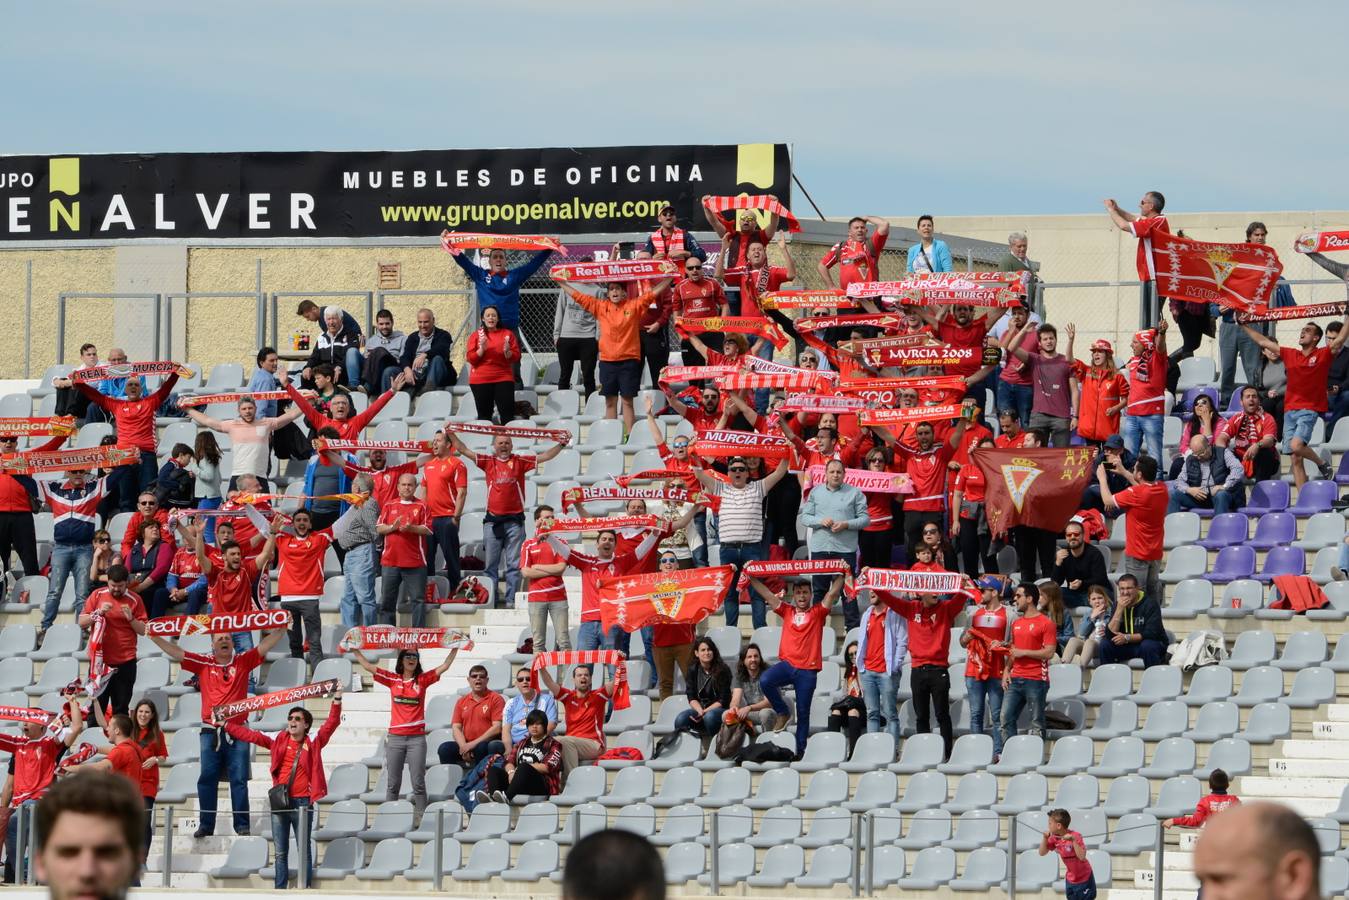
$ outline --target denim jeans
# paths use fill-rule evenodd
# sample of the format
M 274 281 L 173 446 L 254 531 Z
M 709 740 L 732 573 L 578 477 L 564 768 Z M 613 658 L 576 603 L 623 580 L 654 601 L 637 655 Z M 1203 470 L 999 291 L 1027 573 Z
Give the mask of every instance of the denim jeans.
M 446 386 L 449 380 L 448 367 L 445 360 L 437 356 L 428 361 L 427 365 L 415 377 L 415 388 L 423 390 L 431 390 Z M 381 379 L 381 390 L 386 392 L 390 388 L 393 380 L 399 372 L 403 371 L 402 367 L 392 367 L 384 370 Z
M 235 834 L 246 834 L 249 830 L 248 799 L 248 784 L 250 764 L 248 743 L 231 738 L 224 730 L 204 727 L 200 735 L 200 773 L 198 783 L 199 828 L 208 834 L 214 834 L 217 815 L 219 782 L 223 772 L 229 782 Z
M 1216 515 L 1233 511 L 1237 507 L 1238 497 L 1233 493 L 1223 489 L 1212 490 L 1208 502 L 1196 499 L 1188 494 L 1180 492 L 1179 488 L 1172 493 L 1168 508 L 1168 513 L 1203 508 L 1212 509 Z
M 819 671 L 798 669 L 785 661 L 779 661 L 761 676 L 760 683 L 764 696 L 778 715 L 789 715 L 789 710 L 781 694 L 781 687 L 790 683 L 794 687 L 796 707 L 796 752 L 801 755 L 804 751 L 810 729 L 810 711 Z
M 841 560 L 847 563 L 854 576 L 856 575 L 857 557 L 856 552 L 827 551 L 812 551 L 809 557 L 813 560 Z M 846 630 L 860 626 L 860 612 L 855 598 L 844 598 L 840 602 Z M 828 591 L 834 576 L 827 575 L 814 575 L 812 579 L 812 604 L 820 604 Z
M 45 630 L 51 627 L 57 615 L 60 598 L 68 578 L 73 574 L 75 581 L 75 591 L 76 609 L 80 608 L 89 591 L 89 571 L 93 554 L 92 544 L 58 544 L 52 546 L 50 564 L 49 591 L 45 601 L 40 628 Z
M 1155 415 L 1139 416 L 1123 415 L 1121 423 L 1121 435 L 1124 441 L 1125 449 L 1136 457 L 1142 444 L 1146 442 L 1148 454 L 1161 464 L 1164 422 L 1164 415 Z
M 1000 754 L 1003 746 L 1003 738 L 1001 730 L 1001 713 L 1004 697 L 1004 692 L 1000 678 L 977 679 L 966 675 L 966 685 L 970 718 L 970 733 L 983 734 L 988 733 L 985 729 L 985 709 L 987 705 L 991 725 L 994 755 Z
M 761 542 L 748 542 L 720 543 L 721 565 L 734 565 L 734 572 L 724 606 L 725 614 L 725 622 L 727 626 L 737 626 L 740 602 L 738 590 L 735 586 L 739 578 L 744 562 L 763 560 L 763 547 Z M 750 592 L 752 625 L 755 629 L 767 625 L 767 611 L 766 604 L 752 589 Z
M 709 566 L 708 555 L 708 517 L 706 512 L 698 512 L 693 521 L 692 526 L 702 542 L 700 546 L 690 551 L 695 567 L 705 567 Z
M 19 812 L 17 807 L 12 812 L 6 827 L 5 841 L 7 862 L 6 867 L 7 876 L 12 870 L 15 884 L 22 884 L 28 866 L 16 867 L 13 862 L 17 859 L 17 841 Z M 28 800 L 19 805 L 24 808 L 25 826 L 26 830 L 32 827 L 28 824 L 36 813 L 37 800 Z M 26 863 L 35 857 L 35 849 L 29 844 Z
M 186 614 L 195 615 L 205 610 L 207 606 L 208 594 L 208 586 L 205 579 L 198 579 L 184 589 L 187 591 Z
M 895 676 L 861 669 L 859 677 L 867 713 L 867 733 L 880 732 L 883 728 L 894 738 L 897 748 L 900 740 L 900 732 L 896 704 L 896 685 Z
M 691 708 L 677 714 L 674 724 L 675 732 L 687 732 L 703 737 L 714 737 L 720 730 L 724 709 L 716 708 L 705 712 L 699 721 Z
M 343 371 L 341 381 L 348 387 L 354 389 L 360 385 L 360 379 L 364 366 L 364 361 L 358 348 L 349 346 L 345 352 L 342 364 Z
M 1246 383 L 1259 387 L 1262 360 L 1261 349 L 1244 331 L 1238 323 L 1221 320 L 1218 326 L 1218 337 L 1220 364 L 1220 409 L 1225 408 L 1236 386 L 1236 359 L 1240 356 Z
M 581 622 L 578 631 L 577 645 L 576 650 L 594 650 L 606 648 L 606 635 L 599 620 Z
M 343 562 L 345 585 L 340 602 L 340 613 L 343 626 L 349 628 L 365 625 L 370 626 L 378 623 L 378 612 L 375 593 L 374 543 L 360 545 L 348 551 Z
M 395 567 L 386 565 L 381 568 L 382 588 L 380 624 L 396 625 L 399 600 L 405 597 L 412 610 L 412 627 L 423 627 L 426 614 L 425 592 L 427 579 L 426 570 L 420 567 L 412 568 Z
M 300 849 L 300 827 L 302 815 L 307 821 L 306 835 L 312 836 L 314 828 L 314 811 L 309 797 L 292 797 L 292 803 L 295 808 L 285 813 L 272 812 L 271 821 L 275 850 L 274 887 L 279 890 L 288 888 L 290 835 L 294 835 L 297 853 Z M 301 879 L 302 884 L 313 886 L 315 845 L 311 836 L 307 857 L 308 879 Z M 297 860 L 297 873 L 300 864 Z
M 1012 409 L 1016 411 L 1022 428 L 1027 428 L 1033 403 L 1033 389 L 1031 385 L 1014 385 L 999 378 L 995 395 L 996 404 L 999 412 L 1004 409 Z
M 490 605 L 495 606 L 500 569 L 504 568 L 505 592 L 504 607 L 513 608 L 520 581 L 519 560 L 524 537 L 524 526 L 523 517 L 510 516 L 484 522 L 485 573 L 494 587 Z
M 1006 689 L 1001 718 L 1001 729 L 1004 743 L 1017 733 L 1017 724 L 1023 707 L 1029 707 L 1031 723 L 1028 734 L 1043 736 L 1045 729 L 1045 701 L 1048 685 L 1047 680 L 1020 678 L 1012 678 L 1010 684 Z

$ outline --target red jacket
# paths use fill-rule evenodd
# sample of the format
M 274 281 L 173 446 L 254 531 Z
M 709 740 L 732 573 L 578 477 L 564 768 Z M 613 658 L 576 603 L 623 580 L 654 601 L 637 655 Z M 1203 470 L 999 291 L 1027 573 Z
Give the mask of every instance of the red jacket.
M 327 717 L 318 732 L 305 745 L 306 758 L 305 765 L 309 780 L 311 801 L 317 802 L 326 796 L 327 786 L 321 753 L 341 719 L 341 700 L 337 697 L 333 702 Z M 284 729 L 272 737 L 243 725 L 237 719 L 226 723 L 225 730 L 233 737 L 268 749 L 270 754 L 270 769 L 274 786 L 286 783 L 290 773 L 281 771 L 287 745 L 293 741 L 288 732 Z
M 1198 802 L 1195 813 L 1189 816 L 1176 817 L 1173 824 L 1186 827 L 1201 827 L 1207 818 L 1228 808 L 1240 804 L 1240 799 L 1233 795 L 1224 792 L 1224 794 L 1208 794 Z
M 394 391 L 390 389 L 371 401 L 366 410 L 345 420 L 335 420 L 321 414 L 290 383 L 286 383 L 285 389 L 292 399 L 299 406 L 315 433 L 326 426 L 331 426 L 337 429 L 342 440 L 359 440 L 361 432 L 386 404 L 392 399 Z
M 1126 378 L 1114 368 L 1098 370 L 1093 367 L 1087 367 L 1080 374 L 1081 387 L 1079 409 L 1079 434 L 1086 441 L 1104 441 L 1108 436 L 1119 433 L 1122 410 L 1111 415 L 1106 410 L 1118 406 L 1128 393 L 1128 383 Z

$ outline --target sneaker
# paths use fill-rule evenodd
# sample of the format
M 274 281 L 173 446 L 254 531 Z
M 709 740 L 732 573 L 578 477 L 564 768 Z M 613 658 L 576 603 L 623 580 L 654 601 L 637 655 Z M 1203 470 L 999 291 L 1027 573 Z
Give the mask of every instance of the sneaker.
M 506 794 L 503 790 L 496 790 L 491 793 L 491 798 L 494 802 L 506 804 L 510 802 Z
M 1337 582 L 1346 580 L 1346 574 L 1340 567 L 1331 565 L 1330 569 L 1330 573 L 1332 580 Z
M 480 804 L 492 802 L 492 797 L 485 790 L 478 790 L 473 793 L 473 798 L 476 804 Z
M 193 835 L 193 839 L 202 839 L 208 837 L 213 836 L 214 832 L 203 828 L 198 828 Z
M 1334 471 L 1329 462 L 1321 461 L 1318 465 L 1318 469 L 1322 480 L 1333 480 Z
M 36 633 L 36 639 L 35 646 L 41 647 L 45 638 L 47 631 L 45 628 L 40 628 Z

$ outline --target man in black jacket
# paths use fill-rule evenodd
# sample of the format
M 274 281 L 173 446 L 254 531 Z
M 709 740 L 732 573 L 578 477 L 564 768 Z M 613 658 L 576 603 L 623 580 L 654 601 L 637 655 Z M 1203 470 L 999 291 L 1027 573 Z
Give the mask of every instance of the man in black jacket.
M 1101 664 L 1125 663 L 1134 658 L 1142 659 L 1145 668 L 1166 664 L 1167 638 L 1162 619 L 1161 609 L 1157 599 L 1145 595 L 1140 591 L 1137 577 L 1125 573 L 1118 581 L 1118 600 L 1111 606 L 1105 636 L 1099 648 Z
M 1061 585 L 1064 603 L 1068 608 L 1087 605 L 1089 588 L 1094 585 L 1102 585 L 1113 598 L 1114 592 L 1108 577 L 1106 561 L 1100 549 L 1085 542 L 1083 525 L 1078 521 L 1070 521 L 1065 528 L 1066 547 L 1057 550 L 1052 577 L 1055 582 Z
M 1136 461 L 1133 455 L 1125 449 L 1122 437 L 1116 434 L 1108 436 L 1091 467 L 1092 472 L 1102 465 L 1106 465 L 1107 481 L 1112 493 L 1117 493 L 1130 486 L 1130 482 L 1120 473 L 1133 470 Z M 1099 485 L 1093 481 L 1084 491 L 1081 505 L 1081 509 L 1093 509 L 1106 512 Z
M 456 379 L 455 369 L 450 360 L 452 338 L 448 332 L 435 326 L 435 314 L 430 309 L 424 308 L 417 312 L 417 331 L 407 336 L 404 343 L 400 361 L 408 380 L 408 385 L 417 394 L 451 385 Z M 387 391 L 399 369 L 391 368 L 385 370 L 382 377 L 382 388 Z

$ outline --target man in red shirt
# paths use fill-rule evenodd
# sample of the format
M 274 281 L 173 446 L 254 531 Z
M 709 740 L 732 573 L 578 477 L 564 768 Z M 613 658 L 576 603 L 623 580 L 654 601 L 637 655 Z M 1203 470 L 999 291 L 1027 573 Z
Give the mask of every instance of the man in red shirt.
M 492 454 L 480 454 L 469 448 L 455 433 L 449 433 L 456 451 L 467 459 L 473 459 L 486 481 L 488 491 L 484 521 L 485 572 L 492 584 L 494 606 L 500 588 L 499 571 L 504 570 L 504 608 L 513 608 L 520 578 L 518 562 L 524 538 L 524 480 L 527 473 L 558 455 L 565 445 L 561 441 L 536 455 L 514 454 L 512 438 L 504 435 L 493 436 Z
M 308 660 L 312 670 L 322 659 L 320 601 L 324 591 L 324 560 L 327 549 L 334 544 L 331 530 L 312 531 L 312 515 L 307 509 L 299 509 L 292 516 L 292 534 L 281 532 L 282 519 L 278 516 L 271 522 L 274 539 L 267 542 L 255 562 L 259 570 L 266 570 L 274 554 L 279 561 L 277 590 L 279 602 L 291 615 L 290 640 L 291 657 L 299 659 L 306 658 L 305 646 L 308 642 Z
M 1129 387 L 1121 427 L 1121 434 L 1128 452 L 1136 457 L 1145 441 L 1149 455 L 1161 460 L 1164 431 L 1164 421 L 1167 368 L 1166 342 L 1167 322 L 1163 318 L 1156 328 L 1136 332 L 1131 342 L 1132 356 L 1126 365 Z
M 685 277 L 672 288 L 672 302 L 674 314 L 685 318 L 698 319 L 729 315 L 728 300 L 720 282 L 704 276 L 702 261 L 691 257 L 683 261 Z M 690 366 L 706 365 L 706 359 L 685 338 L 681 343 L 681 353 L 684 364 Z M 721 333 L 703 333 L 702 340 L 709 346 L 715 347 L 720 345 L 722 337 Z
M 17 882 L 23 880 L 24 871 L 12 862 L 17 859 L 17 838 L 18 816 L 15 810 L 20 806 L 27 806 L 31 814 L 37 802 L 53 783 L 59 758 L 69 748 L 73 746 L 83 729 L 82 705 L 84 698 L 80 693 L 70 698 L 71 724 L 61 738 L 48 736 L 46 723 L 23 722 L 18 736 L 0 734 L 0 750 L 12 754 L 11 792 L 9 798 L 9 817 L 6 829 L 7 873 L 14 870 Z
M 921 542 L 923 529 L 927 524 L 936 524 L 945 532 L 945 511 L 948 494 L 947 483 L 950 462 L 963 441 L 969 419 L 961 418 L 947 439 L 936 442 L 934 425 L 929 422 L 921 422 L 915 427 L 916 449 L 896 442 L 885 428 L 877 428 L 872 430 L 892 447 L 896 465 L 908 474 L 914 489 L 912 494 L 904 497 L 904 522 L 906 546 L 912 547 Z
M 1023 582 L 1015 589 L 1014 600 L 1018 617 L 1012 624 L 1010 647 L 1003 679 L 1004 699 L 1002 710 L 1001 729 L 1004 743 L 1017 733 L 1017 725 L 1023 707 L 1029 705 L 1031 725 L 1028 734 L 1043 736 L 1045 729 L 1045 701 L 1047 693 L 1050 661 L 1058 648 L 1056 630 L 1052 620 L 1038 610 L 1039 590 L 1033 582 Z
M 561 559 L 582 574 L 582 595 L 578 650 L 614 649 L 620 628 L 614 625 L 607 636 L 602 630 L 597 581 L 602 577 L 614 577 L 630 573 L 660 538 L 657 530 L 649 531 L 641 543 L 626 552 L 617 552 L 617 533 L 610 529 L 599 531 L 596 537 L 596 554 L 592 556 L 577 551 L 554 534 L 548 534 L 546 541 Z
M 757 578 L 750 578 L 750 586 L 783 620 L 778 656 L 779 661 L 762 674 L 760 683 L 764 696 L 770 703 L 776 715 L 774 730 L 781 731 L 790 719 L 790 712 L 781 694 L 782 687 L 791 684 L 795 692 L 796 714 L 796 759 L 802 758 L 810 728 L 810 710 L 819 672 L 822 668 L 822 635 L 832 606 L 843 591 L 843 576 L 835 576 L 820 604 L 812 605 L 812 580 L 808 577 L 793 581 L 790 588 L 792 603 L 785 602 L 784 595 L 773 592 Z
M 98 745 L 97 753 L 106 757 L 101 761 L 87 763 L 79 767 L 81 771 L 86 770 L 104 770 L 113 772 L 126 778 L 139 789 L 142 781 L 142 754 L 139 746 L 133 738 L 134 724 L 129 716 L 117 714 L 109 718 L 105 731 L 111 745 Z
M 1276 446 L 1277 424 L 1273 416 L 1263 410 L 1259 389 L 1253 386 L 1245 386 L 1240 393 L 1241 413 L 1228 418 L 1221 430 L 1215 436 L 1215 445 L 1220 448 L 1230 448 L 1242 462 L 1246 476 L 1257 481 L 1276 478 L 1282 463 Z
M 234 541 L 222 541 L 217 549 L 207 549 L 204 540 L 204 525 L 197 525 L 192 527 L 197 558 L 207 582 L 212 613 L 242 613 L 256 610 L 261 606 L 255 589 L 261 569 L 257 561 L 260 557 L 246 559 L 242 543 Z M 248 631 L 233 635 L 233 644 L 236 650 L 243 651 L 252 646 L 252 635 Z M 264 550 L 270 557 L 276 536 L 275 531 L 267 537 Z M 239 519 L 240 525 L 248 520 Z M 236 526 L 236 532 L 243 529 Z
M 411 606 L 413 627 L 423 627 L 426 613 L 425 592 L 427 579 L 426 538 L 431 535 L 430 519 L 426 505 L 415 498 L 418 477 L 407 472 L 399 477 L 397 499 L 381 507 L 376 531 L 386 539 L 381 560 L 382 594 L 381 603 L 381 624 L 394 625 L 402 593 L 402 603 Z
M 436 549 L 445 560 L 445 574 L 452 590 L 458 586 L 461 578 L 458 527 L 465 504 L 468 478 L 466 465 L 454 454 L 453 446 L 444 431 L 437 431 L 431 441 L 432 457 L 422 465 L 422 483 L 433 534 L 427 551 L 428 574 L 434 574 Z
M 949 703 L 950 686 L 948 664 L 952 623 L 965 607 L 968 598 L 961 592 L 942 599 L 938 594 L 920 594 L 917 600 L 897 598 L 888 595 L 883 598 L 886 605 L 909 621 L 909 649 L 911 664 L 911 685 L 918 733 L 930 733 L 930 708 L 935 708 L 937 721 L 945 746 L 945 758 L 949 758 L 954 739 Z
M 1029 447 L 1031 438 L 1029 432 L 1024 431 L 1017 411 L 1013 409 L 1003 409 L 998 412 L 999 434 L 994 439 L 995 448 L 1001 449 Z
M 1278 354 L 1285 366 L 1287 381 L 1284 403 L 1285 451 L 1293 456 L 1292 467 L 1295 485 L 1301 487 L 1307 480 L 1303 459 L 1319 467 L 1321 479 L 1331 479 L 1334 471 L 1309 446 L 1315 424 L 1329 408 L 1329 373 L 1332 362 L 1349 337 L 1349 327 L 1343 327 L 1323 346 L 1318 346 L 1323 336 L 1323 329 L 1314 322 L 1308 322 L 1300 329 L 1297 348 L 1286 348 L 1244 323 L 1242 327 L 1249 337 L 1266 352 Z M 1345 314 L 1344 326 L 1349 326 L 1349 313 Z
M 920 319 L 932 328 L 938 340 L 951 347 L 972 348 L 982 352 L 989 332 L 1007 312 L 1007 308 L 985 309 L 963 304 L 951 306 L 949 314 L 939 316 L 927 307 L 913 307 Z M 975 374 L 983 365 L 981 354 L 977 352 L 973 359 L 945 367 L 945 374 L 965 377 Z M 980 384 L 970 390 L 978 390 L 981 397 L 984 386 Z
M 563 708 L 566 735 L 557 738 L 563 749 L 563 780 L 583 760 L 595 759 L 605 750 L 603 728 L 606 709 L 613 692 L 612 682 L 597 690 L 591 690 L 592 676 L 590 666 L 578 666 L 573 669 L 573 689 L 566 689 L 559 685 L 546 667 L 538 670 L 545 686 Z
M 107 570 L 108 586 L 91 591 L 77 622 L 82 629 L 90 629 L 94 624 L 98 615 L 104 617 L 106 623 L 103 638 L 103 662 L 115 670 L 96 702 L 112 708 L 113 712 L 125 714 L 129 711 L 129 705 L 136 676 L 137 637 L 145 633 L 147 614 L 140 596 L 128 589 L 129 573 L 123 565 L 115 564 Z
M 834 245 L 818 263 L 819 275 L 830 288 L 834 286 L 832 267 L 839 264 L 839 278 L 838 287 L 844 290 L 853 282 L 880 281 L 879 261 L 880 255 L 887 242 L 890 225 L 887 220 L 876 216 L 865 217 L 857 216 L 848 221 L 848 238 Z M 875 232 L 868 238 L 868 223 L 875 226 Z
M 257 646 L 238 653 L 230 634 L 212 635 L 210 655 L 189 653 L 167 638 L 151 635 L 151 640 L 184 669 L 196 675 L 201 696 L 200 773 L 197 785 L 199 824 L 194 836 L 198 839 L 215 834 L 217 815 L 219 782 L 223 772 L 229 783 L 235 835 L 248 835 L 250 828 L 248 809 L 249 752 L 247 744 L 228 735 L 214 719 L 214 711 L 217 706 L 241 700 L 247 695 L 250 673 L 261 665 L 266 655 L 287 633 L 284 626 L 268 631 Z M 238 546 L 228 541 L 232 548 L 226 552 L 227 558 L 238 553 Z
M 567 595 L 562 575 L 567 567 L 567 561 L 547 542 L 535 537 L 526 540 L 522 545 L 519 565 L 521 573 L 527 581 L 526 585 L 529 617 L 534 652 L 545 652 L 546 648 L 547 623 L 551 617 L 556 649 L 570 650 Z M 541 505 L 534 510 L 535 530 L 550 528 L 555 519 L 553 506 Z
M 697 404 L 686 403 L 677 396 L 666 393 L 670 407 L 675 413 L 684 417 L 698 433 L 716 429 L 723 412 L 723 401 L 719 389 L 709 381 L 701 387 Z
M 179 376 L 176 371 L 167 376 L 159 388 L 150 396 L 143 396 L 143 385 L 140 378 L 128 378 L 126 382 L 126 400 L 109 397 L 96 390 L 92 384 L 80 382 L 75 388 L 92 403 L 96 404 L 114 418 L 119 447 L 137 447 L 141 452 L 133 490 L 121 491 L 123 513 L 131 511 L 132 497 L 155 482 L 158 474 L 157 447 L 155 420 L 158 409 L 168 397 Z
M 1145 595 L 1160 605 L 1163 596 L 1159 579 L 1164 539 L 1164 522 L 1168 509 L 1170 493 L 1166 485 L 1157 481 L 1158 461 L 1148 456 L 1137 459 L 1133 473 L 1120 469 L 1116 471 L 1132 485 L 1116 495 L 1110 491 L 1104 464 L 1097 467 L 1097 474 L 1103 503 L 1109 512 L 1125 511 L 1125 573 L 1132 575 L 1144 586 Z
M 982 605 L 971 610 L 967 627 L 962 632 L 959 640 L 960 646 L 966 649 L 967 659 L 965 678 L 971 717 L 971 733 L 983 734 L 991 731 L 985 723 L 985 709 L 991 724 L 994 756 L 998 757 L 1002 751 L 1001 714 L 1004 693 L 1002 679 L 1005 667 L 1006 647 L 1009 635 L 1009 608 L 1003 604 L 1004 584 L 998 577 L 987 575 L 977 581 L 981 591 Z
M 469 692 L 457 699 L 451 719 L 452 740 L 441 743 L 437 749 L 441 764 L 457 763 L 469 768 L 491 755 L 504 753 L 504 744 L 500 739 L 505 700 L 501 695 L 489 688 L 487 668 L 475 664 L 468 672 Z

